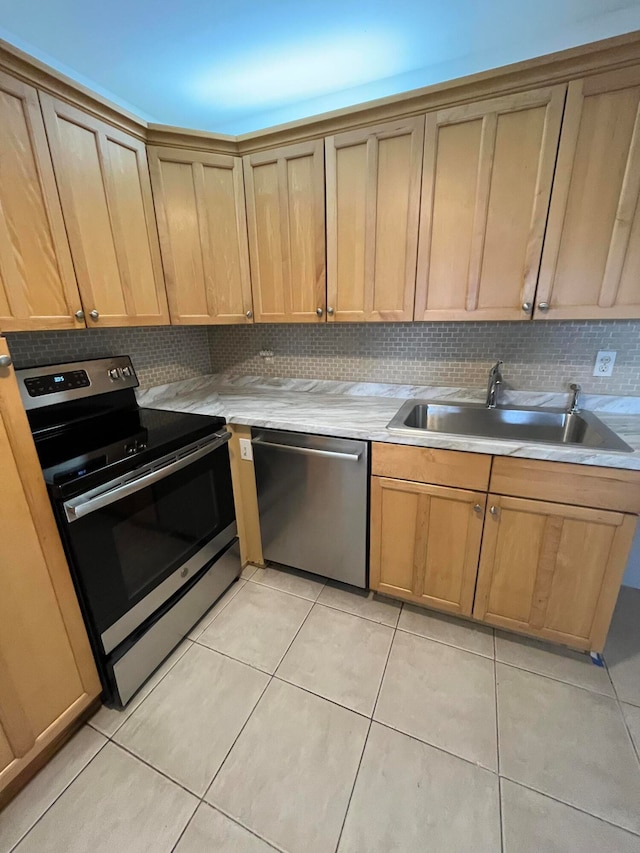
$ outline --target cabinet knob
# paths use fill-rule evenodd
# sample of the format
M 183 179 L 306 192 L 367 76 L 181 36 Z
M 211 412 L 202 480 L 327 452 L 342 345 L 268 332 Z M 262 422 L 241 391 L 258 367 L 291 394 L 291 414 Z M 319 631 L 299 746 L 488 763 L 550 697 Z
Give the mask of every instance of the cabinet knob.
M 473 510 L 478 514 L 482 514 L 483 510 L 483 506 L 478 503 L 474 505 Z
M 538 304 L 538 308 L 539 310 L 544 312 L 548 311 L 550 307 L 550 303 L 546 302 L 541 302 L 539 303 Z
M 80 321 L 84 320 L 85 316 L 84 311 L 80 309 L 81 310 L 76 311 L 75 314 L 75 318 Z
M 99 312 L 95 309 L 93 309 L 90 313 L 89 315 L 92 320 L 97 321 L 99 318 Z
M 490 514 L 494 517 L 498 517 L 499 515 L 499 508 L 493 505 L 490 508 Z
M 1 355 L 0 358 L 0 368 L 7 368 L 11 366 L 12 364 L 12 358 L 8 355 Z
M 323 310 L 320 306 L 316 309 L 316 313 L 318 317 L 322 317 L 323 315 Z
M 251 319 L 253 318 L 253 314 L 252 310 L 248 310 L 245 315 L 247 319 Z
M 333 315 L 334 313 L 334 308 L 332 307 L 327 307 L 327 314 L 329 315 Z
M 524 302 L 522 306 L 522 310 L 526 313 L 528 314 L 532 312 L 532 307 L 533 307 L 531 302 Z

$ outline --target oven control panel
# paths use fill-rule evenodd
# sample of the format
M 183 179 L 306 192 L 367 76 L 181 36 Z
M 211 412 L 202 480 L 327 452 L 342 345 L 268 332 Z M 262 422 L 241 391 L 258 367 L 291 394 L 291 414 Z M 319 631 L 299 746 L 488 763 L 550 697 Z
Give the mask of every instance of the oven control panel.
M 86 370 L 75 370 L 53 374 L 48 374 L 27 378 L 23 382 L 30 397 L 36 397 L 90 386 L 90 381 Z
M 139 383 L 129 355 L 111 357 L 29 368 L 17 368 L 16 374 L 22 400 L 26 410 L 29 411 L 96 396 L 136 388 Z

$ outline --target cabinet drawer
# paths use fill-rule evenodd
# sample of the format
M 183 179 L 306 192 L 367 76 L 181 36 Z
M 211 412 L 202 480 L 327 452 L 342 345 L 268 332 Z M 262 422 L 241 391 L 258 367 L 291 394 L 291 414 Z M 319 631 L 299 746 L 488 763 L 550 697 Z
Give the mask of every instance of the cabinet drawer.
M 492 456 L 472 453 L 380 443 L 374 443 L 372 449 L 372 475 L 480 491 L 486 491 L 488 487 Z
M 492 470 L 490 491 L 497 494 L 520 497 L 640 514 L 640 472 L 617 469 L 533 460 L 495 457 Z

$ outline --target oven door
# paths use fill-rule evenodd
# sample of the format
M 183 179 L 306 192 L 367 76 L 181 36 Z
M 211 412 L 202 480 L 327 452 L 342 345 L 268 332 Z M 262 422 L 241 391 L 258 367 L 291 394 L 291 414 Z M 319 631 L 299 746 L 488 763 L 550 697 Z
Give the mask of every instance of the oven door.
M 220 552 L 236 535 L 235 514 L 227 442 L 230 436 L 225 432 L 156 461 L 122 478 L 67 501 L 62 505 L 66 526 L 65 533 L 80 591 L 92 623 L 106 654 L 114 649 Z

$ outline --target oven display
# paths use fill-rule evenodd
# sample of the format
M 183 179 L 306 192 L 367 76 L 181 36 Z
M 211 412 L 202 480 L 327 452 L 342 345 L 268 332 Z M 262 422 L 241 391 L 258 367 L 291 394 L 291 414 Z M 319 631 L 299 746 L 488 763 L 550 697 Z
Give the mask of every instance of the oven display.
M 52 374 L 24 379 L 24 383 L 27 391 L 31 397 L 37 397 L 49 394 L 86 387 L 90 385 L 90 381 L 85 370 L 77 370 L 56 374 Z

